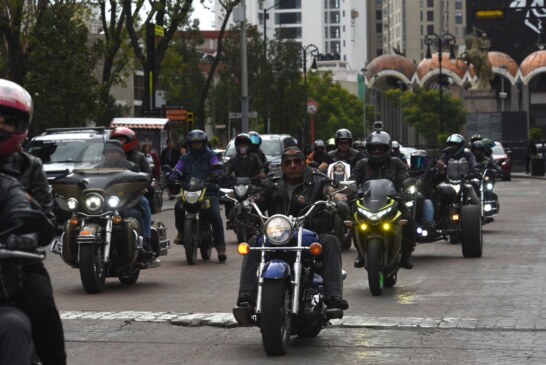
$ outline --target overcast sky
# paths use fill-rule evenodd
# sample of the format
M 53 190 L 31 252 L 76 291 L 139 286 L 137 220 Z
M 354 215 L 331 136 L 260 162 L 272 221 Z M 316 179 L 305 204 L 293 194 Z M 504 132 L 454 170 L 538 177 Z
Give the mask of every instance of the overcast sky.
M 200 21 L 200 30 L 210 30 L 214 29 L 212 24 L 213 20 L 213 14 L 211 10 L 206 9 L 201 5 L 200 1 L 195 1 L 193 2 L 195 9 L 193 14 L 193 18 L 198 18 Z M 213 8 L 214 4 L 212 0 L 207 0 L 207 4 L 209 8 Z

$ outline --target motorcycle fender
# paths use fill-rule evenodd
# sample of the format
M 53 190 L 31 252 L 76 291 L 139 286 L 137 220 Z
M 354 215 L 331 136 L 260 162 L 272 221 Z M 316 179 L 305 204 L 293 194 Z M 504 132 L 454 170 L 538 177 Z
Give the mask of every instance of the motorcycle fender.
M 198 219 L 198 214 L 197 212 L 195 213 L 186 212 L 185 219 L 188 220 L 193 220 Z
M 78 268 L 78 249 L 80 247 L 76 244 L 76 240 L 79 234 L 79 227 L 71 225 L 67 220 L 64 226 L 63 233 L 61 237 L 62 245 L 62 256 L 63 261 L 69 265 L 74 268 Z
M 262 278 L 266 279 L 279 280 L 284 279 L 290 277 L 291 272 L 290 267 L 287 263 L 281 260 L 273 259 L 265 264 L 264 268 L 262 272 Z
M 91 243 L 93 244 L 99 241 L 100 241 L 100 237 L 101 229 L 100 225 L 96 224 L 85 224 L 87 225 L 81 227 L 78 238 L 78 243 L 81 244 L 87 244 Z M 89 240 L 89 238 L 91 238 L 95 239 L 95 241 Z

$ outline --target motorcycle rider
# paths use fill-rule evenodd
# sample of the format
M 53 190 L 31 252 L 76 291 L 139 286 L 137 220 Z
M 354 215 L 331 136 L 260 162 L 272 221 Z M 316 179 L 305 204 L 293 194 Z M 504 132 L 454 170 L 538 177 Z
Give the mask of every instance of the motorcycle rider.
M 430 158 L 426 150 L 417 150 L 411 153 L 409 175 L 413 177 L 417 178 L 417 185 L 419 192 L 423 197 L 423 201 L 421 221 L 419 223 L 424 227 L 431 229 L 435 227 L 434 217 L 435 213 L 435 195 L 434 188 L 436 185 L 437 175 L 437 171 L 435 167 L 430 166 Z
M 392 141 L 391 147 L 392 146 L 391 156 L 399 158 L 407 167 L 408 163 L 407 159 L 405 155 L 401 153 L 400 147 L 400 143 L 397 141 Z
M 344 161 L 350 165 L 351 169 L 355 166 L 357 162 L 365 157 L 364 154 L 355 149 L 351 148 L 352 142 L 352 133 L 347 129 L 339 129 L 335 134 L 335 140 L 336 150 L 332 151 L 328 153 L 329 160 L 328 161 L 329 164 L 339 161 Z
M 127 160 L 135 164 L 138 170 L 137 172 L 144 172 L 152 176 L 152 172 L 149 164 L 144 154 L 138 151 L 138 141 L 135 133 L 132 129 L 125 127 L 117 127 L 110 133 L 110 139 L 119 141 L 121 144 Z M 144 238 L 144 247 L 145 251 L 151 251 L 151 227 L 152 223 L 151 212 L 151 208 L 149 200 L 146 196 L 143 196 L 138 204 L 142 213 L 144 221 L 144 225 L 142 226 Z M 154 192 L 151 184 L 148 189 L 149 189 L 148 197 L 153 197 Z
M 409 178 L 407 167 L 399 158 L 391 156 L 391 139 L 388 133 L 380 130 L 376 130 L 366 139 L 366 147 L 369 158 L 358 161 L 352 172 L 351 176 L 348 180 L 355 180 L 359 186 L 366 181 L 372 179 L 386 179 L 391 180 L 398 192 L 402 189 L 404 181 Z M 415 234 L 416 234 L 415 222 L 410 212 L 402 205 L 399 206 L 403 217 L 409 221 L 402 229 L 403 235 L 401 265 L 406 269 L 413 269 L 413 263 L 411 255 L 414 249 L 416 240 Z M 364 261 L 360 253 L 355 260 L 354 266 L 359 268 L 364 266 Z
M 217 155 L 207 147 L 208 137 L 206 133 L 201 130 L 196 129 L 191 131 L 187 134 L 186 141 L 189 151 L 186 155 L 182 156 L 168 178 L 172 180 L 187 180 L 191 177 L 195 177 L 204 182 L 208 180 L 216 180 L 216 184 L 221 171 L 212 168 L 221 164 Z M 218 186 L 214 187 L 207 187 L 207 197 L 210 201 L 211 205 L 209 210 L 212 226 L 213 240 L 218 253 L 218 261 L 223 262 L 227 260 L 223 224 L 220 213 L 218 194 Z M 180 244 L 183 238 L 183 228 L 185 217 L 185 212 L 181 205 L 183 204 L 180 199 L 175 206 L 175 223 L 178 233 L 176 240 Z
M 13 177 L 21 183 L 33 204 L 49 217 L 52 217 L 51 209 L 53 202 L 51 190 L 46 178 L 41 161 L 37 158 L 23 152 L 20 148 L 21 143 L 25 140 L 31 121 L 33 109 L 32 98 L 24 88 L 10 81 L 0 79 L 0 172 Z M 29 317 L 32 328 L 32 338 L 38 354 L 44 364 L 66 364 L 66 358 L 62 323 L 53 298 L 53 293 L 50 278 L 42 262 L 38 261 L 25 264 L 26 285 L 18 299 L 18 306 Z M 44 246 L 50 243 L 48 239 L 41 236 L 38 245 Z
M 326 176 L 317 170 L 306 166 L 304 153 L 296 147 L 287 147 L 281 156 L 282 168 L 277 174 L 269 176 L 264 182 L 263 193 L 254 197 L 255 201 L 271 216 L 275 214 L 298 216 L 303 209 L 319 200 L 323 200 L 327 194 L 335 190 L 330 181 Z M 322 214 L 309 228 L 314 229 L 319 235 L 318 241 L 323 247 L 322 258 L 325 295 L 325 302 L 328 308 L 336 308 L 344 310 L 348 308 L 348 302 L 342 298 L 342 284 L 341 253 L 339 240 L 334 236 L 325 233 L 326 226 L 321 223 Z M 250 308 L 255 306 L 258 281 L 256 271 L 261 259 L 261 253 L 252 250 L 243 260 L 241 272 L 239 291 L 237 306 Z M 339 193 L 337 205 L 348 209 L 345 204 L 343 195 Z M 248 244 L 253 245 L 255 242 L 253 238 Z
M 335 138 L 331 138 L 329 140 L 328 138 L 325 148 L 325 152 L 328 154 L 330 152 L 335 150 L 336 149 Z
M 461 178 L 463 175 L 472 171 L 476 163 L 474 155 L 469 151 L 465 149 L 465 140 L 463 136 L 459 134 L 451 134 L 446 141 L 448 147 L 443 150 L 440 158 L 437 163 L 438 175 L 440 178 L 445 179 L 446 175 L 446 167 L 451 160 L 453 164 L 453 170 L 449 173 L 456 175 L 455 178 Z M 440 183 L 438 187 L 438 192 L 442 198 L 441 201 L 448 201 L 451 199 L 446 196 L 453 194 L 447 189 L 443 189 Z M 473 188 L 469 190 L 469 195 L 473 204 L 479 204 L 480 201 Z
M 502 173 L 502 169 L 490 159 L 491 158 L 486 157 L 486 149 L 481 141 L 476 141 L 471 144 L 470 150 L 474 156 L 477 164 L 473 167 L 482 170 L 484 169 L 490 169 Z
M 253 179 L 259 179 L 262 172 L 262 164 L 260 158 L 256 153 L 250 152 L 250 147 L 252 143 L 249 135 L 245 133 L 241 133 L 236 136 L 234 143 L 236 151 L 236 154 L 227 161 L 224 168 L 225 177 L 229 179 L 233 173 L 237 177 L 247 177 Z M 229 200 L 224 203 L 225 207 L 226 223 L 226 229 L 233 229 L 233 223 L 228 218 L 229 212 L 235 204 Z
M 365 141 L 359 140 L 355 140 L 357 141 L 354 141 L 352 146 L 353 148 L 354 149 L 360 152 L 366 157 Z
M 308 156 L 306 161 L 308 166 L 317 168 L 323 172 L 326 172 L 328 165 L 327 159 L 328 159 L 327 155 L 325 152 L 325 146 L 324 141 L 319 139 L 314 142 L 313 147 L 313 151 Z

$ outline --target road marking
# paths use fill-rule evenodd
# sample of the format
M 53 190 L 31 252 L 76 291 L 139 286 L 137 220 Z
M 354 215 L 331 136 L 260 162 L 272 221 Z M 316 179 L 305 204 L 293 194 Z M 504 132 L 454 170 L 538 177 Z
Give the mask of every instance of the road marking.
M 431 318 L 409 317 L 377 317 L 355 316 L 345 316 L 342 320 L 332 320 L 332 326 L 350 328 L 408 328 L 486 330 L 546 331 L 546 320 L 521 320 L 505 318 Z M 239 326 L 231 313 L 187 313 L 165 312 L 131 311 L 109 312 L 87 311 L 60 311 L 61 319 L 66 320 L 119 320 L 141 322 L 168 323 L 175 325 L 195 327 L 200 326 L 231 328 Z

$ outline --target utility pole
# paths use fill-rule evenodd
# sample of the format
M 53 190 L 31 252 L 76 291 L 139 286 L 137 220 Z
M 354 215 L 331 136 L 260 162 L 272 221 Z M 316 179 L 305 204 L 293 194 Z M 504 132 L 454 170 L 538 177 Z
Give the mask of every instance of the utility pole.
M 248 75 L 247 52 L 246 13 L 246 0 L 241 0 L 240 4 L 241 28 L 241 130 L 244 134 L 249 131 L 249 120 L 248 113 L 249 109 L 248 96 Z

